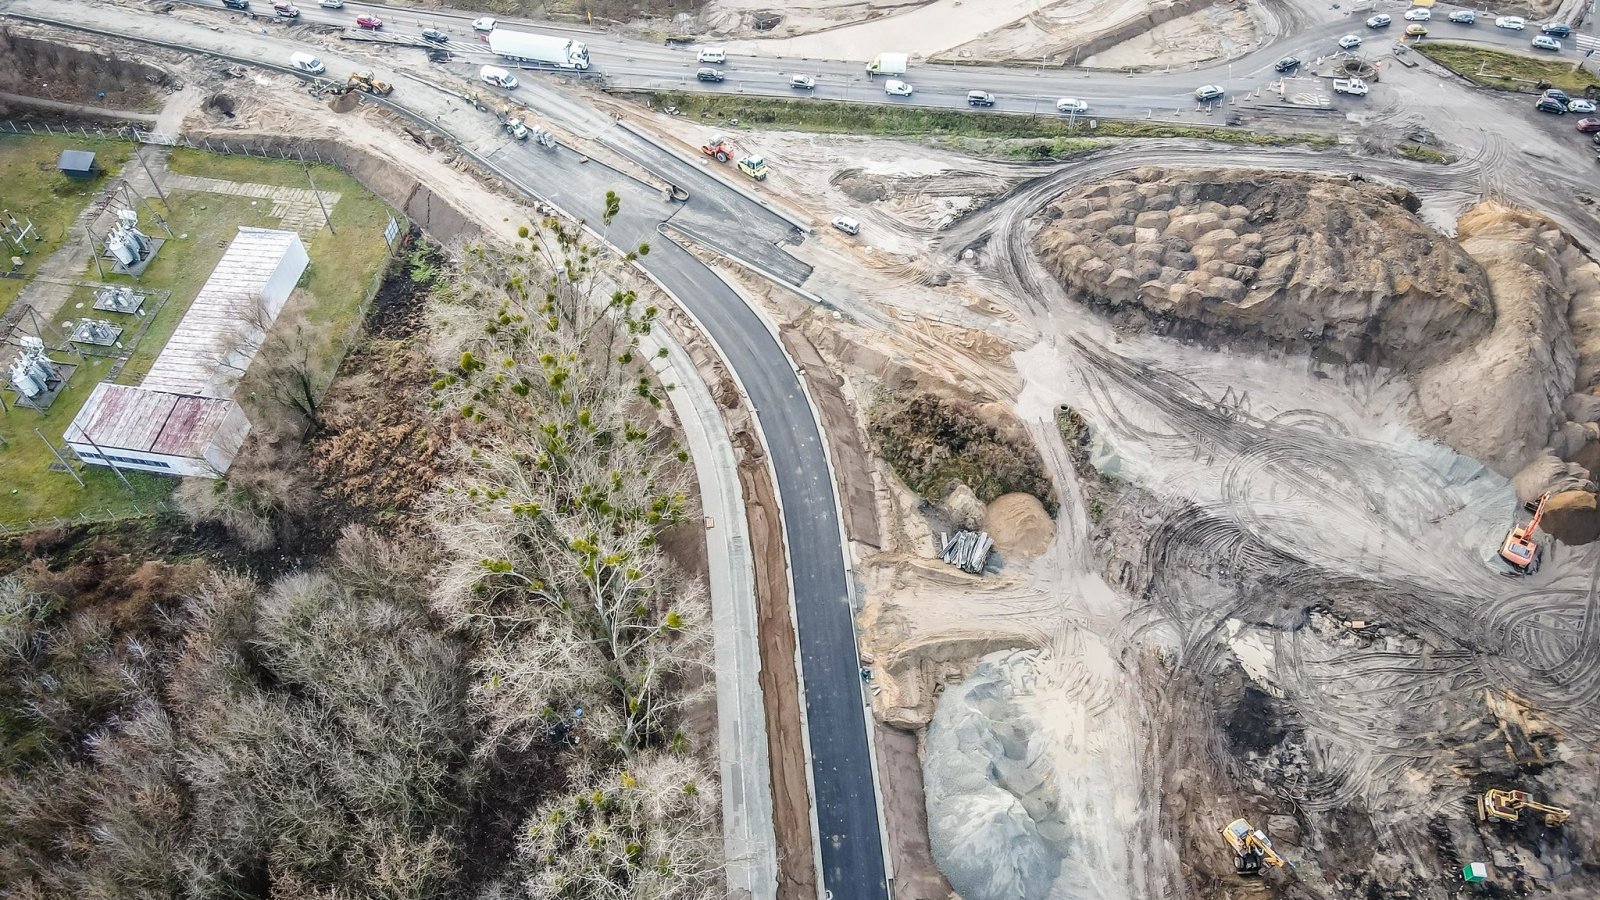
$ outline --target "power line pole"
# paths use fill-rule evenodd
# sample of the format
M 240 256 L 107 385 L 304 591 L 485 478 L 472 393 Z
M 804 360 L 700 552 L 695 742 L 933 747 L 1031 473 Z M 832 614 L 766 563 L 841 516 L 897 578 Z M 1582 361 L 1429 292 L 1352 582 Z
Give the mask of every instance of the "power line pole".
M 331 233 L 336 235 L 336 230 L 331 222 L 331 218 L 325 205 L 320 195 L 315 186 L 311 171 L 311 167 L 308 163 L 305 168 L 311 191 L 316 199 L 323 214 L 328 228 Z M 304 162 L 302 155 L 301 161 Z

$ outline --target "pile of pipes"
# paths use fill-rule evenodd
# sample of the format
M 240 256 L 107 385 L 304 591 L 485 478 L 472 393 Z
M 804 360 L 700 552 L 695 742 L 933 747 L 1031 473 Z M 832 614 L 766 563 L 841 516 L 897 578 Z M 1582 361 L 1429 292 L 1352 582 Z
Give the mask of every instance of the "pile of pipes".
M 980 574 L 984 569 L 988 557 L 993 547 L 993 542 L 986 532 L 975 532 L 968 530 L 961 530 L 952 536 L 941 533 L 940 538 L 942 548 L 940 554 L 942 560 L 972 574 Z

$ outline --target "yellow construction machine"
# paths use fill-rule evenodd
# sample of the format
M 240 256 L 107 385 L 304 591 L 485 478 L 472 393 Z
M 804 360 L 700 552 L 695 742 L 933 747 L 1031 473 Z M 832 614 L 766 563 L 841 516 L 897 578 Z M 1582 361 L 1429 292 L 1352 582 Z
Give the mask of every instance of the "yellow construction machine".
M 351 74 L 347 83 L 348 88 L 359 90 L 379 96 L 387 96 L 393 91 L 392 85 L 378 80 L 372 71 L 356 71 Z
M 1239 875 L 1259 875 L 1264 864 L 1281 869 L 1286 863 L 1275 851 L 1266 834 L 1253 828 L 1245 818 L 1238 818 L 1218 831 L 1235 855 L 1235 869 Z
M 1526 791 L 1494 789 L 1490 788 L 1478 800 L 1478 812 L 1480 823 L 1492 819 L 1509 822 L 1518 822 L 1521 811 L 1525 810 L 1543 814 L 1543 824 L 1548 827 L 1558 827 L 1570 819 L 1569 810 L 1533 801 L 1531 795 Z

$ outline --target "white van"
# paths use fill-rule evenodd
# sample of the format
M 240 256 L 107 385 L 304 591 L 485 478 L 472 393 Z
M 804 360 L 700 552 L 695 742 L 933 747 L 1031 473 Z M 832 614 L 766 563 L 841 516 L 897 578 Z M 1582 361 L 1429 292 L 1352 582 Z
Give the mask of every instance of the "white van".
M 302 71 L 313 74 L 323 74 L 326 70 L 324 64 L 316 57 L 308 53 L 298 52 L 291 55 L 291 63 L 293 67 Z
M 722 64 L 726 62 L 726 51 L 722 48 L 708 47 L 699 49 L 697 62 L 704 64 Z
M 516 77 L 506 70 L 502 68 L 491 66 L 483 66 L 480 71 L 480 78 L 484 83 L 494 86 L 509 89 L 516 89 L 519 83 Z

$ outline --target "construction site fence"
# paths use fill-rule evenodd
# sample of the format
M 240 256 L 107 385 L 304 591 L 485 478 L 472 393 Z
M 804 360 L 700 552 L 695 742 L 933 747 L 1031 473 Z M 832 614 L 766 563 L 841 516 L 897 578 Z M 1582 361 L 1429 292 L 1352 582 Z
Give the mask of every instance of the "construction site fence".
M 61 528 L 173 513 L 179 511 L 177 506 L 172 500 L 153 500 L 140 503 L 130 503 L 121 507 L 103 506 L 97 509 L 80 511 L 72 516 L 61 516 L 29 519 L 23 522 L 0 522 L 0 537 L 7 537 L 47 528 Z
M 194 139 L 182 134 L 172 134 L 146 131 L 135 126 L 108 127 L 52 124 L 45 122 L 8 120 L 0 120 L 0 133 L 64 136 L 103 140 L 119 140 L 160 146 L 181 147 L 209 152 L 249 156 L 258 158 L 289 160 L 333 166 L 345 170 L 339 160 L 322 156 L 317 146 L 303 148 L 277 143 Z

